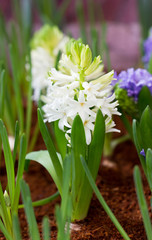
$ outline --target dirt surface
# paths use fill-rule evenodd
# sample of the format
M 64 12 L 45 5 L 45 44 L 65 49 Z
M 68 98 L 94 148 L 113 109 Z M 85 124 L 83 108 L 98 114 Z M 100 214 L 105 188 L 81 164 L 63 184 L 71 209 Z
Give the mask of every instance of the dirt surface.
M 140 164 L 134 147 L 131 141 L 127 141 L 116 148 L 111 159 L 102 159 L 98 176 L 96 182 L 101 192 L 107 203 L 130 237 L 132 239 L 144 240 L 146 238 L 136 196 L 133 179 L 133 168 L 135 164 Z M 111 221 L 94 195 L 93 196 L 89 212 L 87 217 L 84 221 L 75 222 L 75 229 L 79 230 L 72 230 L 71 235 L 71 240 L 82 240 L 101 239 L 114 240 L 123 239 L 120 235 Z M 33 162 L 31 162 L 28 173 L 24 173 L 24 178 L 30 187 L 32 198 L 33 201 L 38 200 L 51 195 L 56 192 L 56 188 L 51 178 L 45 169 L 38 164 Z M 55 204 L 60 203 L 60 197 L 51 203 L 44 206 L 35 208 L 35 212 L 40 232 L 41 232 L 41 223 L 43 215 L 48 215 L 50 220 L 52 240 L 56 239 L 57 229 L 54 214 Z M 26 220 L 23 209 L 19 211 L 21 223 L 23 239 L 29 240 Z M 2 166 L 0 172 L 0 177 L 3 187 L 5 186 L 6 176 L 4 166 Z M 143 174 L 143 179 L 145 187 L 145 191 L 148 202 L 150 197 L 150 192 Z M 40 136 L 39 136 L 36 149 L 44 149 L 45 147 Z M 0 239 L 3 240 L 2 234 L 0 232 Z

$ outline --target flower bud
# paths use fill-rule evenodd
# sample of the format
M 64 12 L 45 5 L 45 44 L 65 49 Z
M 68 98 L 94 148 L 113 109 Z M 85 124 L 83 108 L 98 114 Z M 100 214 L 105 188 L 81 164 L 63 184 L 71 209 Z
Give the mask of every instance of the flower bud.
M 96 57 L 95 57 L 93 62 L 92 62 L 90 66 L 88 66 L 87 70 L 85 72 L 86 75 L 88 75 L 95 71 L 99 66 L 100 65 L 102 61 L 100 56 Z
M 5 203 L 7 207 L 10 207 L 10 198 L 6 190 L 5 189 L 4 195 Z
M 81 52 L 81 67 L 84 68 L 88 68 L 90 65 L 92 61 L 92 53 L 88 45 L 84 46 L 86 45 L 84 45 Z
M 47 24 L 46 24 L 39 30 L 35 33 L 33 38 L 31 42 L 31 48 L 34 49 L 38 47 L 42 47 L 51 53 L 52 53 L 53 50 L 61 40 L 63 36 L 62 32 L 59 30 L 57 26 L 52 26 L 52 27 Z
M 71 51 L 72 57 L 73 62 L 79 65 L 80 65 L 80 56 L 82 45 L 82 44 L 75 41 L 72 45 L 71 47 Z

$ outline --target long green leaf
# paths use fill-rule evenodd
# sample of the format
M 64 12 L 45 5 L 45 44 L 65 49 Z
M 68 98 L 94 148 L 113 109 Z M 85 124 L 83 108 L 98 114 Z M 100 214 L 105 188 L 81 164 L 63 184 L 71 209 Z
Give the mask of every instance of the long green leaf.
M 15 95 L 16 104 L 17 108 L 17 112 L 19 120 L 20 128 L 21 132 L 23 132 L 24 126 L 24 114 L 23 109 L 22 98 L 20 89 L 19 84 L 20 84 L 19 79 L 19 73 L 17 73 L 18 66 L 17 59 L 19 59 L 17 55 L 16 57 L 16 52 L 14 48 L 14 46 L 10 45 L 9 49 L 10 51 L 10 55 L 12 70 L 14 82 L 13 84 Z
M 71 145 L 72 163 L 72 189 L 73 193 L 74 201 L 76 201 L 74 204 L 78 204 L 77 203 L 76 198 L 78 197 L 76 196 L 79 192 L 80 188 L 83 183 L 84 177 L 84 171 L 81 165 L 80 155 L 82 155 L 84 158 L 85 160 L 86 156 L 86 140 L 84 128 L 83 123 L 79 115 L 77 115 L 74 120 L 73 122 L 71 134 Z
M 152 148 L 152 110 L 148 107 L 150 106 L 147 106 L 143 113 L 141 117 L 140 124 L 140 130 L 143 141 L 142 140 L 143 147 L 145 151 L 146 152 L 148 148 Z
M 49 220 L 46 216 L 45 218 L 44 216 L 42 225 L 43 235 L 43 240 L 49 240 L 50 238 L 50 229 Z
M 81 155 L 81 162 L 87 176 L 91 186 L 95 193 L 99 201 L 107 214 L 110 218 L 112 222 L 113 222 L 117 229 L 125 240 L 130 240 L 129 236 L 126 233 L 114 215 L 108 206 L 101 194 L 96 185 L 94 180 L 88 167 L 83 157 Z
M 15 239 L 16 240 L 22 240 L 21 235 L 20 227 L 19 222 L 19 220 L 16 213 L 15 215 L 14 213 L 13 218 L 13 232 Z
M 32 108 L 32 83 L 31 85 L 32 81 L 31 65 L 31 57 L 29 52 L 28 56 L 30 69 L 29 70 L 29 74 L 28 89 L 27 102 L 27 106 L 26 121 L 26 135 L 27 143 L 29 142 L 30 130 L 31 126 L 31 122 Z
M 61 130 L 60 130 L 58 126 L 58 122 L 57 120 L 54 124 L 54 128 L 55 136 L 57 143 L 59 151 L 62 157 L 62 159 L 64 159 L 66 154 L 67 142 L 66 138 L 65 137 L 65 133 Z
M 65 221 L 66 224 L 66 222 L 67 214 L 69 198 L 70 196 L 69 197 L 69 192 L 71 176 L 71 171 L 72 163 L 71 154 L 67 155 L 66 155 L 64 162 L 63 177 L 63 184 L 62 189 L 63 187 L 62 196 L 61 209 L 63 221 Z
M 134 169 L 134 179 L 137 195 L 140 208 L 143 220 L 144 225 L 148 240 L 151 240 L 152 238 L 152 227 L 150 219 L 147 205 L 146 200 L 144 194 L 142 182 L 139 168 L 137 165 Z
M 46 198 L 36 201 L 32 202 L 32 206 L 34 207 L 41 206 L 45 205 L 53 201 L 54 200 L 60 195 L 59 192 L 56 192 L 56 193 Z M 18 206 L 19 210 L 21 208 L 24 208 L 24 205 L 22 204 Z
M 5 159 L 6 168 L 8 181 L 9 195 L 10 195 L 11 205 L 12 205 L 14 200 L 15 184 L 15 180 L 14 165 L 12 156 L 11 151 L 9 144 L 8 138 L 5 126 L 4 125 L 2 120 L 0 120 L 0 133 L 2 140 L 3 147 Z
M 30 191 L 28 185 L 22 180 L 21 179 L 20 184 L 22 195 L 23 203 L 24 203 L 26 215 L 28 223 L 29 228 L 30 238 L 32 240 L 40 240 L 39 232 L 38 229 L 35 216 L 34 213 L 33 206 L 32 208 L 32 203 L 30 195 Z
M 98 110 L 98 111 L 95 124 L 93 136 L 91 143 L 89 147 L 89 153 L 88 162 L 88 166 L 91 171 L 91 173 L 94 179 L 96 178 L 99 167 L 101 160 L 102 153 L 104 144 L 105 134 L 105 123 L 104 118 L 102 114 L 101 110 Z
M 142 33 L 143 39 L 147 38 L 148 36 L 149 29 L 152 25 L 151 13 L 152 5 L 152 1 L 150 0 L 139 0 L 137 1 L 138 5 L 137 5 L 138 7 L 139 17 L 142 30 Z
M 16 181 L 15 196 L 12 208 L 12 211 L 16 213 L 18 209 L 19 198 L 20 194 L 20 181 L 23 175 L 24 168 L 25 162 L 25 157 L 27 148 L 27 144 L 25 134 L 22 134 L 22 135 L 20 143 L 20 151 L 19 158 L 18 169 L 17 174 Z
M 133 122 L 133 126 L 132 124 L 133 128 L 133 135 L 134 141 L 137 151 L 141 164 L 145 173 L 145 175 L 147 175 L 146 164 L 145 159 L 140 153 L 142 149 L 142 147 L 140 143 L 140 140 L 139 131 L 136 130 L 138 130 L 137 127 L 137 122 L 134 118 Z
M 0 118 L 3 118 L 4 114 L 4 106 L 5 92 L 5 71 L 4 68 L 0 74 Z
M 63 22 L 61 22 L 61 21 L 69 5 L 71 1 L 72 0 L 63 0 L 59 8 L 58 9 L 57 13 L 55 17 L 55 24 L 58 25 Z
M 152 150 L 151 149 L 147 149 L 146 156 L 146 160 L 147 174 L 148 180 L 150 187 L 152 193 Z
M 80 0 L 77 1 L 76 9 L 77 17 L 79 21 L 81 36 L 81 37 L 83 41 L 83 43 L 86 43 L 87 41 L 87 35 L 86 31 L 85 20 L 84 16 L 85 16 L 83 5 L 83 2 Z
M 13 161 L 15 165 L 15 161 L 17 150 L 19 139 L 19 124 L 17 120 L 15 127 L 15 139 L 13 153 Z
M 0 221 L 0 229 L 2 233 L 3 233 L 7 240 L 13 240 L 13 239 L 9 233 L 4 226 L 1 220 Z
M 140 115 L 140 118 L 144 110 L 147 106 L 148 104 L 149 106 L 152 110 L 152 96 L 150 91 L 148 87 L 147 86 L 143 86 L 141 90 L 138 97 L 138 107 Z
M 29 153 L 26 156 L 26 160 L 32 160 L 37 162 L 43 166 L 49 173 L 53 179 L 56 185 L 59 190 L 60 191 L 61 191 L 61 187 L 60 184 L 61 184 L 60 180 L 60 176 L 58 176 L 57 172 L 53 164 L 53 162 L 48 151 L 46 150 L 39 150 L 41 151 L 37 151 Z M 62 164 L 62 160 L 60 155 L 59 154 L 57 155 L 60 162 L 60 164 Z
M 61 194 L 62 176 L 63 172 L 61 164 L 56 152 L 55 148 L 53 143 L 49 132 L 43 120 L 43 119 L 40 109 L 38 109 L 38 120 L 41 133 L 46 146 L 48 151 L 53 164 L 54 168 L 56 172 L 56 174 L 58 177 L 59 182 L 58 184 L 58 188 Z

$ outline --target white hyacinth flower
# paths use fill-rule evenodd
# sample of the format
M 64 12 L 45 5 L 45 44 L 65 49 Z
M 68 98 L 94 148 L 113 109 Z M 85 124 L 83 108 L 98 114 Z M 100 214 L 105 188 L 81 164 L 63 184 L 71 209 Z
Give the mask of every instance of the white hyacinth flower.
M 59 71 L 53 68 L 50 70 L 48 80 L 50 83 L 45 98 L 43 95 L 42 99 L 45 104 L 43 107 L 43 110 L 45 114 L 45 121 L 51 122 L 59 120 L 59 128 L 66 132 L 66 137 L 70 144 L 70 137 L 72 125 L 74 119 L 77 114 L 79 114 L 82 120 L 84 127 L 86 137 L 86 141 L 88 145 L 90 144 L 94 127 L 96 116 L 96 114 L 99 108 L 102 112 L 102 113 L 105 118 L 106 132 L 119 131 L 115 128 L 115 124 L 111 117 L 115 114 L 120 115 L 117 109 L 118 103 L 115 99 L 115 95 L 112 91 L 111 82 L 113 80 L 113 76 L 114 72 L 112 71 L 109 73 L 105 74 L 102 72 L 103 68 L 101 61 L 100 56 L 96 57 L 92 62 L 92 54 L 90 48 L 86 45 L 82 44 L 79 40 L 71 40 L 67 45 L 66 50 L 66 54 L 62 54 L 59 67 Z
M 40 96 L 41 90 L 45 89 L 48 85 L 48 71 L 50 70 L 50 66 L 54 66 L 54 60 L 46 50 L 40 47 L 37 48 L 32 50 L 31 53 L 32 72 L 32 81 L 33 95 L 33 99 L 34 101 L 38 101 Z
M 41 92 L 42 91 L 46 89 L 48 85 L 48 74 L 49 70 L 55 66 L 56 60 L 58 53 L 61 50 L 63 53 L 65 50 L 65 44 L 69 41 L 69 37 L 66 36 L 55 26 L 52 27 L 46 24 L 39 30 L 35 33 L 33 38 L 31 42 L 31 52 L 32 74 L 32 80 L 33 96 L 33 100 L 37 102 L 39 100 Z M 27 63 L 27 67 L 28 69 L 28 65 Z

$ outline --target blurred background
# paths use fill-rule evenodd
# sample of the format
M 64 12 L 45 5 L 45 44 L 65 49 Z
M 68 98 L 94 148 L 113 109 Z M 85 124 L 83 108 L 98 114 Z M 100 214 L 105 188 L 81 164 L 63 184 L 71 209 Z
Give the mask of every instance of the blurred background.
M 49 22 L 57 25 L 65 32 L 71 35 L 75 38 L 82 37 L 85 42 L 90 43 L 91 36 L 90 31 L 91 25 L 94 30 L 93 30 L 98 37 L 97 41 L 107 49 L 109 56 L 107 54 L 103 53 L 104 62 L 107 69 L 112 68 L 119 72 L 121 70 L 140 65 L 139 61 L 141 53 L 140 48 L 141 40 L 143 36 L 141 28 L 142 24 L 142 15 L 141 10 L 145 11 L 142 5 L 148 2 L 147 7 L 150 11 L 149 3 L 150 5 L 150 0 L 142 1 L 144 0 L 93 0 L 95 1 L 87 0 L 78 1 L 78 0 L 36 0 L 0 0 L 0 10 L 5 19 L 6 22 L 19 18 L 18 13 L 23 16 L 25 22 L 32 22 L 31 34 L 36 30 L 44 23 Z M 151 24 L 148 19 L 149 25 Z M 19 8 L 17 6 L 19 2 Z M 86 37 L 84 33 L 84 32 L 86 32 Z

